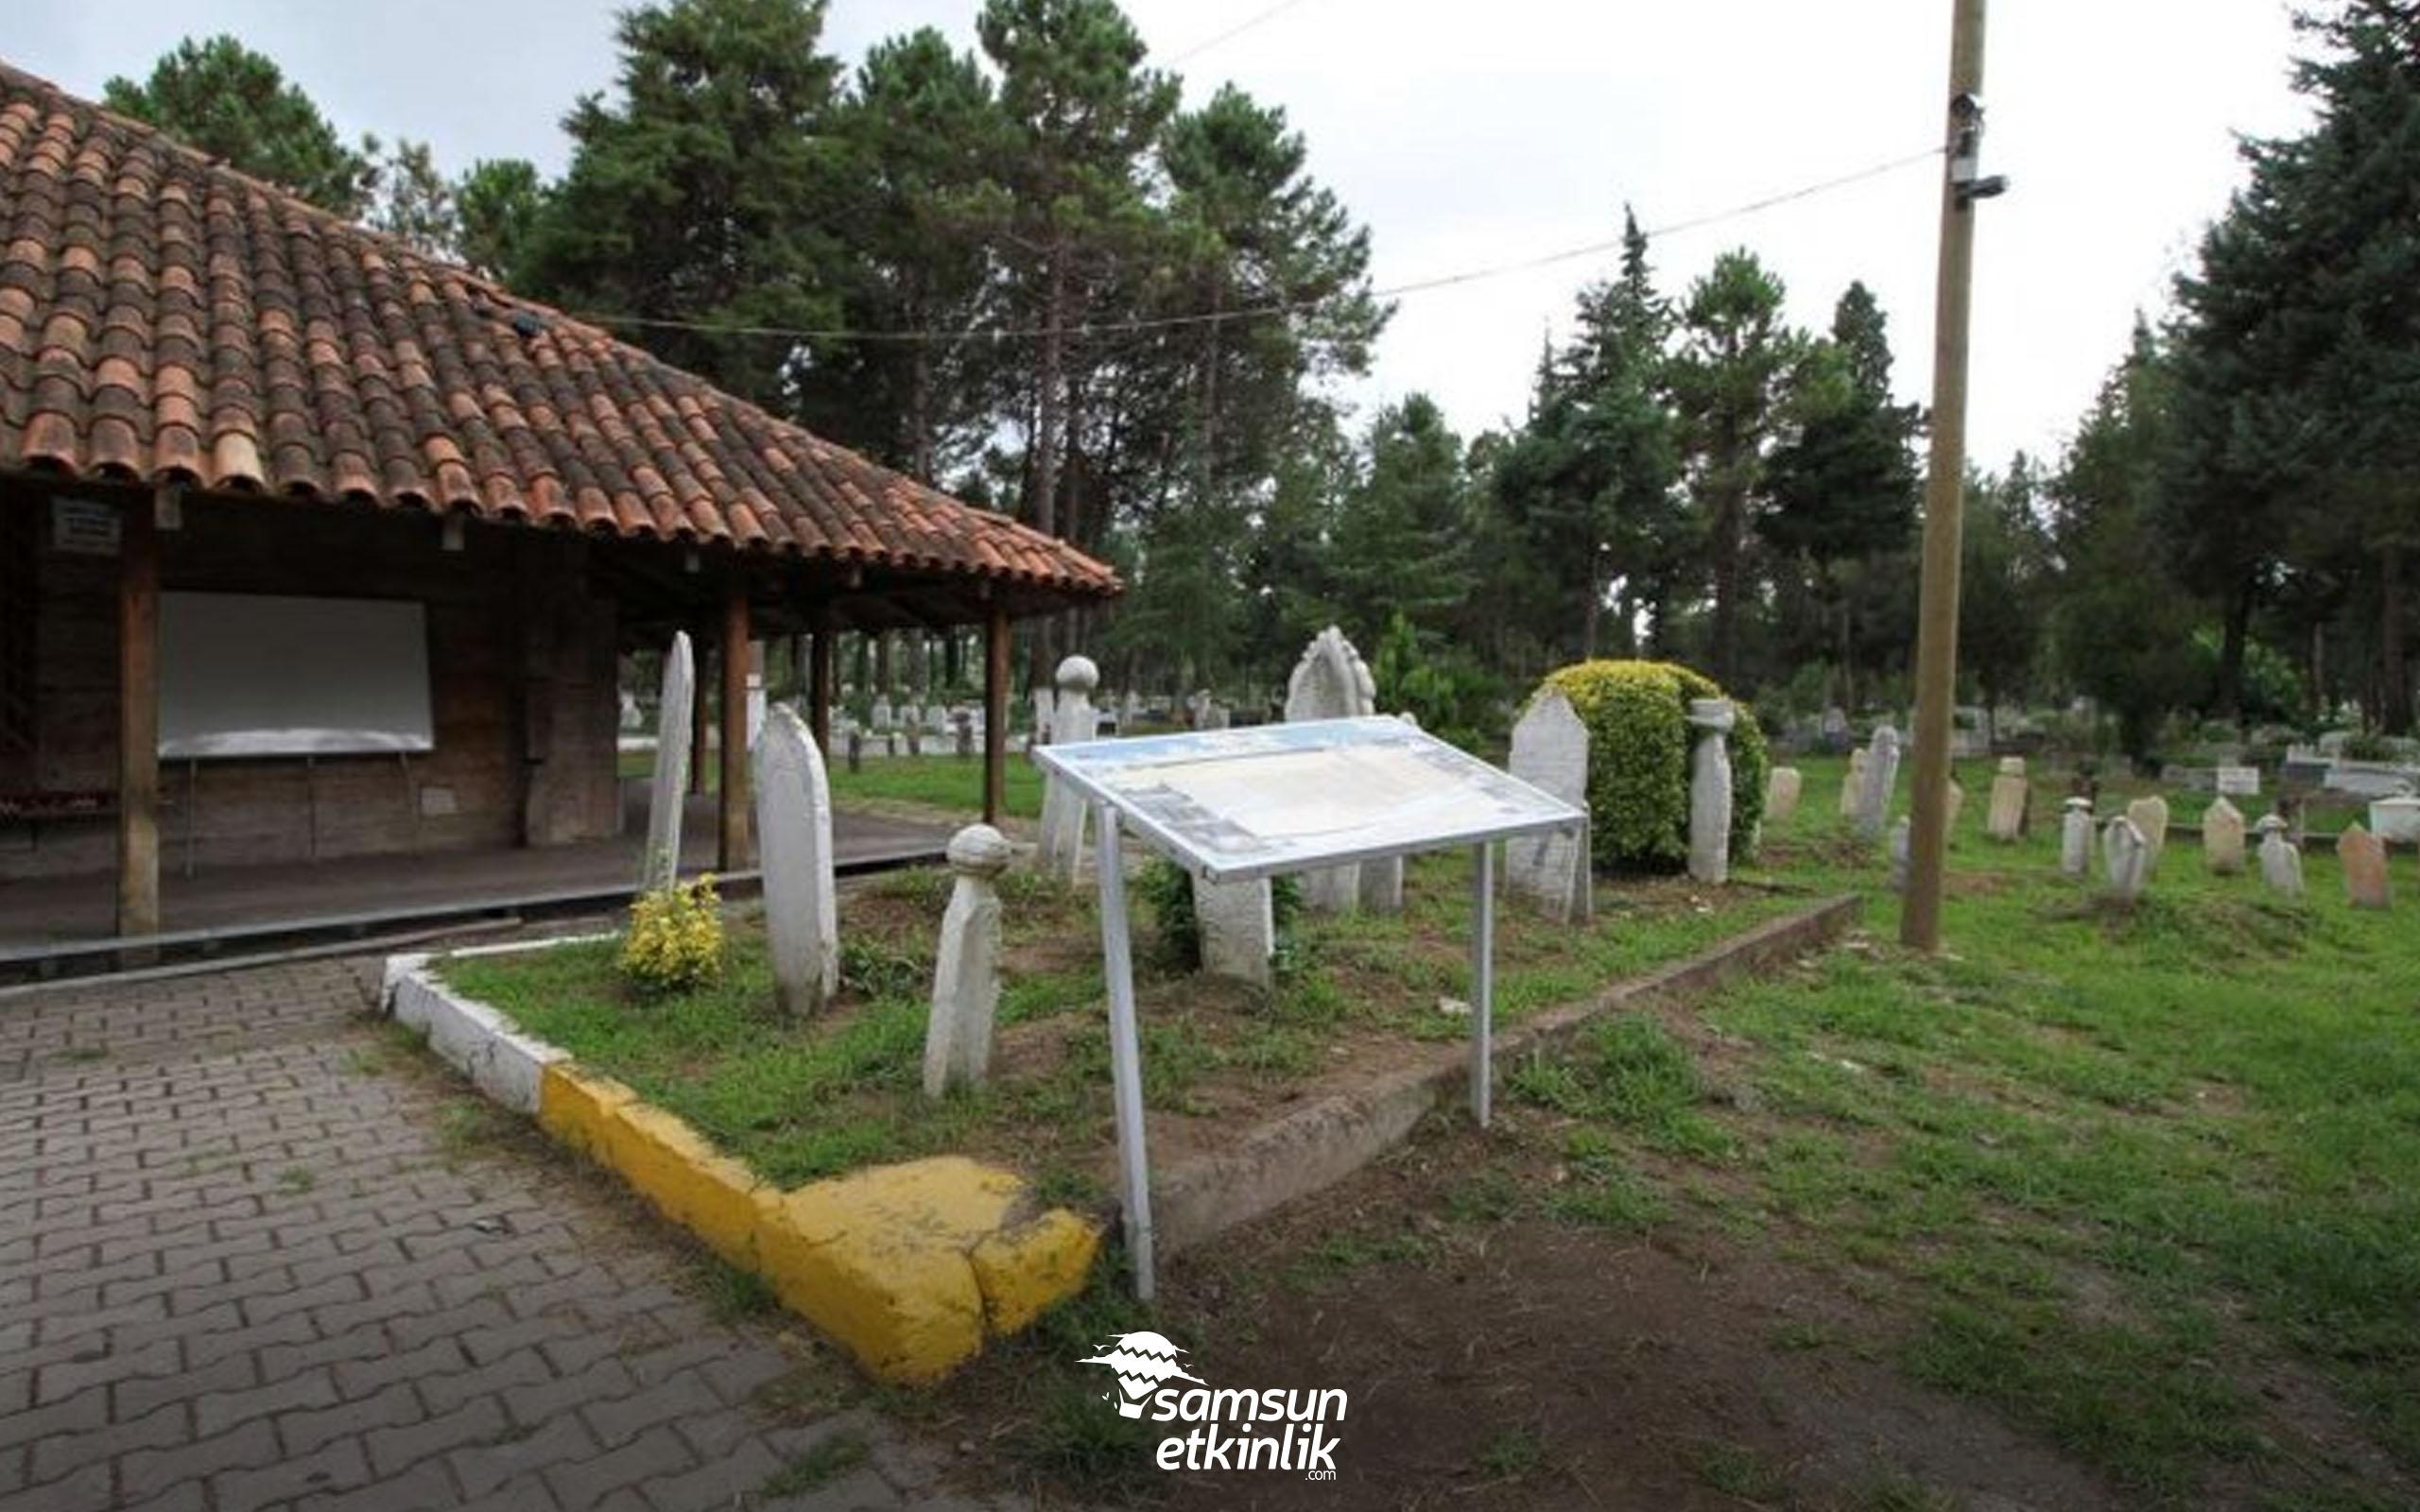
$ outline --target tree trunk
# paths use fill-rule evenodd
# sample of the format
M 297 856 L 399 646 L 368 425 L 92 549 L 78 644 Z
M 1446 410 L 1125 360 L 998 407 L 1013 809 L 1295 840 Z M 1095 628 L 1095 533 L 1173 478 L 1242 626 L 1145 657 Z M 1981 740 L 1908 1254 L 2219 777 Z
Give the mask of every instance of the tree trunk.
M 911 476 L 928 485 L 934 484 L 935 452 L 931 408 L 932 370 L 930 349 L 926 343 L 914 343 L 908 407 L 909 444 L 908 470 Z
M 2404 638 L 2404 610 L 2402 547 L 2392 540 L 2381 548 L 2380 644 L 2381 712 L 2385 733 L 2400 736 L 2411 733 L 2412 719 L 2411 696 L 2406 667 Z
M 1582 660 L 1593 660 L 1598 656 L 1599 644 L 1600 607 L 1605 586 L 1601 576 L 1602 548 L 1595 548 L 1586 575 L 1586 594 L 1582 618 Z
M 2249 624 L 2256 597 L 2256 580 L 2248 574 L 2228 597 L 2212 716 L 2242 725 L 2242 682 Z
M 1727 479 L 1718 486 L 1711 525 L 1710 552 L 1715 603 L 1710 643 L 1708 672 L 1718 683 L 1728 689 L 1737 680 L 1736 644 L 1741 566 L 1744 503 L 1741 490 Z

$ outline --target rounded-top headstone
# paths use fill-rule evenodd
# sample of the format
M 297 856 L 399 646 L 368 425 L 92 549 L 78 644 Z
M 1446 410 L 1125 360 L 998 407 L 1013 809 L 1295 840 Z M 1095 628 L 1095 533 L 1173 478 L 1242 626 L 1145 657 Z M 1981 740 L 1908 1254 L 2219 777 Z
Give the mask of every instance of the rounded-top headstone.
M 1059 689 L 1065 691 L 1089 693 L 1098 685 L 1100 676 L 1097 664 L 1089 658 L 1080 655 L 1071 655 L 1062 661 L 1056 671 L 1055 681 Z
M 1727 730 L 1733 728 L 1736 718 L 1736 709 L 1731 700 L 1722 698 L 1689 699 L 1687 720 L 1692 725 L 1715 730 Z
M 946 858 L 953 870 L 971 877 L 996 878 L 1007 868 L 1013 857 L 1013 849 L 1009 841 L 993 826 L 977 824 L 962 828 L 952 836 L 946 847 Z
M 2022 756 L 2008 756 L 2000 759 L 1997 765 L 1998 775 L 2016 777 L 2025 776 L 2025 762 Z
M 2093 799 L 2081 796 L 2072 796 L 2065 799 L 2065 808 L 2070 812 L 2089 813 L 2093 806 Z

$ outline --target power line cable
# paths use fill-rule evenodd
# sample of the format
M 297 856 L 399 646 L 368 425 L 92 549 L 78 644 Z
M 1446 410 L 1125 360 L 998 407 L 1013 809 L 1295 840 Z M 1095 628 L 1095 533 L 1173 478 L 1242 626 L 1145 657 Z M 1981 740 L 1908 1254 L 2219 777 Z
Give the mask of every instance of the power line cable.
M 1301 4 L 1304 0 L 1280 0 L 1226 30 L 1219 33 L 1167 60 L 1169 66 L 1181 64 L 1210 50 Z
M 786 339 L 913 343 L 946 343 L 1035 339 L 1048 334 L 1046 328 L 963 327 L 952 330 L 887 330 L 765 326 L 577 312 L 575 318 L 598 325 L 683 331 L 716 335 L 782 337 Z M 1945 148 L 1938 146 L 1708 214 L 1646 229 L 1641 235 L 1653 241 L 1721 224 L 1867 181 L 1940 156 Z M 1616 235 L 1543 254 L 1370 289 L 1368 299 L 1384 301 L 1510 276 L 1619 250 L 1624 239 Z M 1062 333 L 1080 339 L 1216 323 L 1227 323 L 1307 311 L 1334 302 L 1338 295 L 1292 301 L 1273 301 L 1220 311 L 1086 322 L 1067 328 Z

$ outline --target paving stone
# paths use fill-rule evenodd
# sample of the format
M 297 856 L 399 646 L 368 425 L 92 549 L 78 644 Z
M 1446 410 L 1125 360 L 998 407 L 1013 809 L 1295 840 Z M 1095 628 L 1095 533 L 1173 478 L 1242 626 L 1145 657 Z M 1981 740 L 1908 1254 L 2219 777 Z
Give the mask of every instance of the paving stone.
M 285 1450 L 290 1454 L 306 1454 L 336 1438 L 356 1436 L 374 1428 L 402 1426 L 424 1419 L 429 1413 L 410 1383 L 399 1380 L 373 1394 L 330 1407 L 284 1413 L 274 1422 Z
M 466 1494 L 475 1496 L 520 1478 L 535 1474 L 559 1464 L 594 1457 L 600 1448 L 577 1415 L 564 1413 L 537 1429 L 499 1442 L 459 1450 L 447 1456 L 450 1469 Z
M 562 1504 L 573 1507 L 589 1507 L 612 1491 L 684 1471 L 695 1466 L 695 1456 L 683 1440 L 667 1427 L 656 1427 L 614 1452 L 549 1469 L 544 1476 Z
M 212 1478 L 211 1490 L 216 1512 L 253 1512 L 302 1494 L 319 1491 L 339 1491 L 361 1485 L 372 1477 L 359 1439 L 345 1437 L 329 1443 L 317 1452 L 285 1459 L 264 1469 L 233 1471 Z
M 451 1412 L 414 1424 L 375 1431 L 364 1436 L 372 1466 L 382 1475 L 389 1475 L 463 1444 L 488 1440 L 507 1431 L 509 1424 L 502 1409 L 493 1399 L 480 1397 Z
M 36 1488 L 89 1464 L 106 1463 L 129 1452 L 182 1443 L 187 1437 L 186 1416 L 180 1404 L 165 1404 L 140 1418 L 103 1422 L 87 1433 L 53 1434 L 33 1443 L 26 1481 Z

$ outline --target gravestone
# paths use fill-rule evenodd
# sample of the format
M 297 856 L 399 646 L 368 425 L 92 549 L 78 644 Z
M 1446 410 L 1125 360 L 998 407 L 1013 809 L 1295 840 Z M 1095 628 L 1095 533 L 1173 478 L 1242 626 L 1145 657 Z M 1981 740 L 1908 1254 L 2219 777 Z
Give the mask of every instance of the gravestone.
M 2001 759 L 1992 784 L 1985 826 L 1987 837 L 1998 842 L 2013 843 L 2021 839 L 2030 826 L 2030 784 L 2025 775 L 2025 763 L 2022 757 L 2013 756 Z
M 2128 805 L 2126 816 L 2133 820 L 2148 847 L 2148 867 L 2154 871 L 2164 850 L 2169 820 L 2169 805 L 2164 798 L 2154 795 L 2135 800 Z
M 2348 902 L 2356 908 L 2381 910 L 2391 907 L 2391 894 L 2385 843 L 2355 820 L 2340 836 L 2337 849 Z
M 2207 868 L 2216 875 L 2239 875 L 2245 870 L 2245 818 L 2227 799 L 2221 797 L 2205 810 L 2202 822 L 2203 849 Z
M 1538 693 L 1512 730 L 1508 768 L 1514 776 L 1585 813 L 1589 738 L 1584 725 L 1564 693 L 1549 687 Z M 1593 882 L 1585 827 L 1579 831 L 1520 836 L 1506 842 L 1506 885 L 1509 894 L 1534 902 L 1551 919 L 1567 922 L 1588 919 L 1593 909 Z
M 1358 653 L 1336 627 L 1328 627 L 1311 640 L 1289 677 L 1283 714 L 1287 723 L 1367 716 L 1375 713 L 1374 678 Z M 1316 869 L 1303 875 L 1304 901 L 1312 909 L 1332 914 L 1354 912 L 1361 899 L 1360 867 L 1346 866 Z M 1207 696 L 1197 720 L 1208 714 Z M 1401 866 L 1400 858 L 1377 865 Z
M 676 632 L 665 662 L 659 699 L 658 729 L 646 850 L 642 856 L 641 892 L 650 892 L 671 885 L 677 877 L 683 839 L 682 829 L 691 751 L 694 662 L 687 634 Z
M 959 710 L 953 717 L 956 744 L 956 754 L 961 760 L 973 759 L 975 741 L 974 718 L 968 711 Z
M 1686 723 L 1701 734 L 1692 747 L 1688 833 L 1688 874 L 1695 880 L 1713 886 L 1727 883 L 1733 802 L 1732 773 L 1726 739 L 1737 719 L 1734 706 L 1728 699 L 1690 699 Z
M 1839 812 L 1841 818 L 1854 819 L 1857 815 L 1859 799 L 1864 789 L 1868 754 L 1862 747 L 1851 751 L 1848 765 L 1843 777 L 1839 802 Z
M 2215 787 L 2221 796 L 2258 796 L 2261 788 L 2259 768 L 2249 765 L 2232 765 L 2221 764 L 2215 769 Z
M 2103 849 L 2108 885 L 2113 896 L 2121 902 L 2131 904 L 2140 899 L 2150 873 L 2152 854 L 2148 839 L 2132 816 L 2122 815 L 2112 818 L 2103 833 Z
M 980 1087 L 986 1078 L 1000 989 L 1001 904 L 995 883 L 1011 860 L 1011 844 L 994 828 L 977 823 L 959 830 L 948 843 L 946 856 L 956 880 L 942 919 L 924 1061 L 924 1091 L 935 1098 L 953 1086 Z
M 1044 873 L 1073 884 L 1081 871 L 1087 808 L 1081 796 L 1065 783 L 1050 777 L 1046 782 L 1041 831 L 1040 862 Z M 1100 679 L 1097 666 L 1089 658 L 1070 655 L 1060 663 L 1055 679 L 1059 693 L 1051 722 L 1052 745 L 1072 745 L 1093 740 L 1097 715 L 1089 696 Z
M 863 732 L 853 726 L 846 733 L 846 758 L 847 769 L 853 774 L 860 773 L 862 766 Z
M 1911 866 L 1911 818 L 1903 815 L 1892 826 L 1889 833 L 1890 883 L 1893 891 L 1904 893 L 1908 886 Z
M 890 730 L 894 723 L 894 711 L 887 696 L 877 696 L 871 708 L 870 723 L 873 730 L 879 732 Z
M 1803 776 L 1798 768 L 1788 766 L 1776 766 L 1770 769 L 1763 822 L 1776 826 L 1788 823 L 1794 816 L 1803 790 Z
M 1032 714 L 1031 745 L 1047 745 L 1052 743 L 1051 726 L 1055 711 L 1056 696 L 1052 690 L 1036 688 L 1031 694 Z
M 1273 987 L 1272 962 L 1274 939 L 1271 886 L 1268 878 L 1216 884 L 1197 877 L 1191 881 L 1203 971 L 1264 988 Z
M 2095 825 L 2091 799 L 2078 796 L 2066 799 L 2062 828 L 2061 868 L 2064 875 L 2076 878 L 2083 878 L 2089 870 Z
M 1859 833 L 1870 839 L 1881 836 L 1893 791 L 1900 756 L 1897 732 L 1886 723 L 1876 729 L 1872 737 L 1861 789 L 1858 797 L 1857 825 Z
M 1841 706 L 1827 706 L 1821 717 L 1820 732 L 1825 747 L 1836 751 L 1850 743 L 1850 725 L 1847 713 Z
M 769 710 L 766 730 L 755 753 L 755 802 L 765 920 L 777 1000 L 785 1014 L 802 1018 L 819 1011 L 838 989 L 838 952 L 831 799 L 821 754 L 796 711 L 784 704 Z
M 1120 714 L 1120 732 L 1126 732 L 1142 717 L 1143 706 L 1139 694 L 1130 688 L 1124 696 Z
M 2261 836 L 2258 850 L 2263 882 L 2270 888 L 2291 898 L 2301 899 L 2305 890 L 2301 850 L 2290 837 L 2288 820 L 2273 812 L 2258 821 L 2257 828 Z
M 635 732 L 642 728 L 644 721 L 643 713 L 636 696 L 627 689 L 619 692 L 619 713 L 617 726 L 619 731 L 625 733 Z
M 1956 827 L 1962 813 L 1966 795 L 1962 785 L 1952 777 L 1947 783 L 1945 797 L 1945 843 L 1954 843 Z

